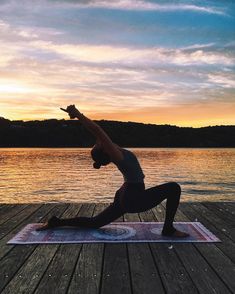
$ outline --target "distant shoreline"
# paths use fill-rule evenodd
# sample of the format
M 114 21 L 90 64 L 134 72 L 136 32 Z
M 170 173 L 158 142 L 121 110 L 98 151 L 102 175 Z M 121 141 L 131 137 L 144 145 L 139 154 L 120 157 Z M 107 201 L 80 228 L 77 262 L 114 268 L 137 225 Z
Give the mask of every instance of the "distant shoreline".
M 235 148 L 235 126 L 231 125 L 227 126 L 213 126 L 196 128 L 190 127 L 180 127 L 168 125 L 159 125 L 138 123 L 100 120 L 96 121 L 108 134 L 114 142 L 121 146 L 125 146 L 124 148 Z M 11 121 L 0 117 L 0 148 L 89 148 L 95 144 L 95 139 L 81 124 L 78 120 L 59 120 L 53 119 L 41 121 Z
M 197 127 L 191 126 L 181 126 L 170 124 L 161 124 L 151 123 L 147 123 L 132 121 L 128 121 L 108 120 L 102 119 L 100 120 L 93 120 L 96 122 L 105 122 L 116 123 L 129 124 L 127 123 L 135 124 L 153 126 L 164 126 L 181 128 L 200 129 L 204 128 L 223 127 L 235 127 L 235 125 L 209 125 Z M 66 119 L 58 119 L 54 118 L 41 120 L 11 120 L 0 116 L 0 124 L 1 126 L 1 121 L 4 121 L 9 122 L 13 124 L 19 124 L 24 123 L 22 124 L 33 123 L 39 123 L 56 121 L 59 122 L 75 122 L 80 120 Z

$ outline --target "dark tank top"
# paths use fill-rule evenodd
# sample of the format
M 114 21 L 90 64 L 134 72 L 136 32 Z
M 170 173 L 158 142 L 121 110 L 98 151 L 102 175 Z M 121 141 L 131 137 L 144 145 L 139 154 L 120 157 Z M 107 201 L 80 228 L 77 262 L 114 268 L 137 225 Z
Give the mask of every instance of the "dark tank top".
M 121 161 L 116 164 L 118 168 L 121 172 L 124 178 L 124 181 L 128 183 L 143 183 L 143 180 L 145 176 L 143 173 L 143 172 L 136 156 L 135 155 L 135 154 L 128 150 L 124 149 L 122 149 L 123 157 L 124 157 Z

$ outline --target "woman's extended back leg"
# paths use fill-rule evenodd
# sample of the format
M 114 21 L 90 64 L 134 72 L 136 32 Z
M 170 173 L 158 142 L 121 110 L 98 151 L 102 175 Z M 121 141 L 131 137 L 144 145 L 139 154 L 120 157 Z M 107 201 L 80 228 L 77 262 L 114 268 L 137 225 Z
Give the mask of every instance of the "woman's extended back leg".
M 95 216 L 93 217 L 80 217 L 68 218 L 62 219 L 64 218 L 58 218 L 54 216 L 46 223 L 41 227 L 36 230 L 43 230 L 55 227 L 65 226 L 69 226 L 83 228 L 98 228 L 110 223 L 118 218 L 123 215 L 123 213 L 120 208 L 117 202 L 113 202 L 101 212 Z

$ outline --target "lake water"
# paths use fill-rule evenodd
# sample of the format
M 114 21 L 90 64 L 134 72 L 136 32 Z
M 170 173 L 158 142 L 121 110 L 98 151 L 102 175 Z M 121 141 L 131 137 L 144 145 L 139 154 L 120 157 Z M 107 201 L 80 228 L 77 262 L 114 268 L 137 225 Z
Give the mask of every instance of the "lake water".
M 90 150 L 81 148 L 66 149 L 48 148 L 2 148 L 0 151 L 0 203 L 27 203 L 50 202 L 111 202 L 116 191 L 123 182 L 122 176 L 117 168 L 112 164 L 97 170 L 92 167 L 92 161 L 90 157 Z M 206 149 L 194 148 L 127 148 L 134 152 L 138 157 L 144 171 L 146 188 L 171 181 L 176 181 L 181 185 L 182 189 L 181 201 L 235 201 L 235 149 L 214 149 L 210 148 Z

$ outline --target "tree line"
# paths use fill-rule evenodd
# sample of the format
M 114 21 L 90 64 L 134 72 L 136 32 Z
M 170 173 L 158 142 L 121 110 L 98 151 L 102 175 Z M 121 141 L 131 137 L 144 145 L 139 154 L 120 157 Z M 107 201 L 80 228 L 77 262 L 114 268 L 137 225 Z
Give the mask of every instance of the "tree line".
M 114 142 L 123 147 L 235 147 L 235 126 L 211 126 L 198 128 L 186 127 L 181 127 L 169 125 L 161 125 L 138 123 L 100 120 L 96 121 L 108 134 Z M 62 120 L 52 119 L 41 121 L 12 121 L 4 118 L 0 118 L 0 147 L 90 147 L 95 143 L 95 139 L 81 124 L 78 120 Z

